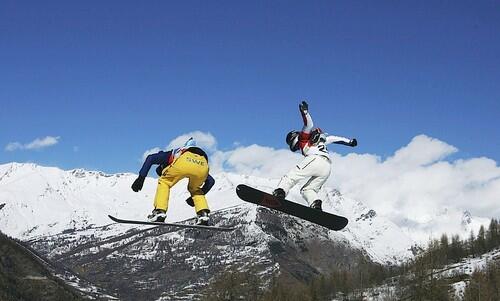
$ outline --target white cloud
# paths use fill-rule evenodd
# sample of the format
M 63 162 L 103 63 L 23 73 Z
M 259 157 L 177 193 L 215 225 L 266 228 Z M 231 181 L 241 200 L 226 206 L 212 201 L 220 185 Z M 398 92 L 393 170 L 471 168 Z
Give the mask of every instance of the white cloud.
M 291 152 L 285 149 L 277 149 L 256 145 L 256 144 L 244 147 L 240 146 L 233 150 L 226 153 L 224 164 L 225 169 L 236 173 L 260 176 L 270 178 L 278 178 L 282 176 L 300 160 L 300 155 Z
M 388 164 L 399 165 L 405 166 L 410 168 L 413 167 L 432 163 L 444 158 L 453 153 L 457 152 L 456 148 L 441 141 L 424 135 L 415 136 L 408 145 L 396 151 L 393 157 L 389 158 L 387 161 Z
M 12 142 L 8 144 L 5 148 L 6 151 L 25 150 L 36 150 L 41 149 L 52 146 L 58 143 L 60 139 L 60 137 L 47 136 L 43 138 L 37 138 L 31 142 L 24 144 L 22 144 L 18 142 Z
M 23 149 L 23 145 L 21 143 L 17 142 L 11 142 L 10 144 L 9 142 L 5 148 L 5 151 L 14 151 L 19 149 Z
M 26 145 L 25 144 L 25 148 L 29 150 L 34 149 L 39 149 L 51 146 L 57 144 L 60 137 L 58 137 L 46 136 L 46 137 L 39 139 L 41 138 L 38 138 L 31 142 Z
M 487 158 L 476 158 L 455 160 L 450 162 L 445 160 L 449 155 L 456 152 L 456 148 L 441 141 L 422 135 L 416 137 L 406 146 L 395 152 L 395 155 L 385 160 L 375 155 L 367 154 L 332 155 L 334 164 L 328 185 L 338 187 L 340 191 L 364 202 L 369 206 L 375 208 L 378 212 L 389 216 L 421 222 L 428 216 L 434 215 L 445 208 L 455 208 L 471 211 L 474 215 L 489 217 L 500 217 L 500 170 L 495 161 Z
M 188 133 L 179 136 L 174 139 L 168 144 L 167 149 L 171 149 L 176 148 L 183 146 L 188 139 L 192 137 L 194 138 L 198 146 L 208 151 L 215 151 L 216 147 L 216 139 L 211 133 L 198 131 Z

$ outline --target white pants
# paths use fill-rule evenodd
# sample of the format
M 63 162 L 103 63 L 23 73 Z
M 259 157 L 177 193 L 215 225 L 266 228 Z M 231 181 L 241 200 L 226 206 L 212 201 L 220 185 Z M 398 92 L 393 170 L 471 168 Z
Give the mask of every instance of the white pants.
M 301 189 L 301 194 L 309 204 L 318 199 L 318 192 L 329 177 L 331 169 L 331 163 L 328 157 L 318 155 L 308 155 L 298 164 L 284 176 L 283 175 L 277 187 L 282 188 L 287 195 L 289 191 L 298 181 L 308 178 L 310 179 L 305 183 Z

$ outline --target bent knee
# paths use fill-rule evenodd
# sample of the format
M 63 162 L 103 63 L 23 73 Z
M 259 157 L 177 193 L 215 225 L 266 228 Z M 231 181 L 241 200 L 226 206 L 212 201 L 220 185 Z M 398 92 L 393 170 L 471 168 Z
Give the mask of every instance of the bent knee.
M 312 190 L 310 187 L 302 187 L 300 190 L 301 195 L 302 195 L 306 194 Z

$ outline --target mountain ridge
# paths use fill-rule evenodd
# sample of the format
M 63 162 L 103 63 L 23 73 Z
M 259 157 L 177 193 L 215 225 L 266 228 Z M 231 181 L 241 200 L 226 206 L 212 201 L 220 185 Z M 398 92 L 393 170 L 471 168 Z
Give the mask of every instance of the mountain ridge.
M 110 224 L 107 213 L 121 218 L 142 219 L 149 212 L 156 186 L 156 179 L 147 178 L 143 190 L 139 193 L 135 193 L 129 188 L 136 175 L 127 173 L 113 174 L 78 169 L 66 171 L 52 167 L 45 167 L 34 164 L 11 163 L 6 165 L 0 165 L 0 203 L 6 204 L 0 215 L 0 230 L 18 238 L 27 240 L 42 236 L 53 235 L 66 231 Z M 373 209 L 368 208 L 361 202 L 346 198 L 335 190 L 327 188 L 322 192 L 325 199 L 324 204 L 325 210 L 348 217 L 350 221 L 346 231 L 339 232 L 342 237 L 353 242 L 353 246 L 366 249 L 376 262 L 385 262 L 396 263 L 411 257 L 410 247 L 415 243 L 408 237 L 391 221 L 375 214 Z M 236 184 L 247 184 L 263 190 L 271 190 L 278 180 L 226 173 L 215 174 L 216 184 L 207 196 L 212 211 L 238 206 L 255 206 L 241 201 L 236 195 L 235 190 Z M 189 196 L 182 182 L 173 187 L 167 221 L 174 222 L 188 219 L 194 216 L 194 210 L 182 201 Z M 302 200 L 298 189 L 292 189 L 288 199 Z M 388 244 L 383 241 L 393 240 L 395 235 L 399 241 Z M 29 182 L 29 189 L 26 188 L 25 182 Z

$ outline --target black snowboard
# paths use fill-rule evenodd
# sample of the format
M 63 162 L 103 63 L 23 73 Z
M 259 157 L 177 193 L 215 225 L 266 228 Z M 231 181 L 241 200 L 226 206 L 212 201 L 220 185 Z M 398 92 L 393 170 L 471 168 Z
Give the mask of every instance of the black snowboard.
M 344 217 L 332 214 L 305 206 L 286 200 L 280 200 L 272 195 L 243 184 L 239 184 L 236 189 L 237 194 L 242 200 L 273 209 L 277 210 L 325 227 L 332 230 L 338 231 L 344 228 L 348 223 L 348 219 Z
M 108 215 L 109 218 L 114 221 L 118 223 L 133 224 L 145 225 L 162 226 L 167 226 L 183 228 L 190 228 L 210 230 L 221 231 L 231 231 L 237 229 L 233 227 L 220 227 L 200 225 L 193 225 L 176 223 L 154 222 L 144 221 L 130 220 L 120 219 L 110 215 Z

